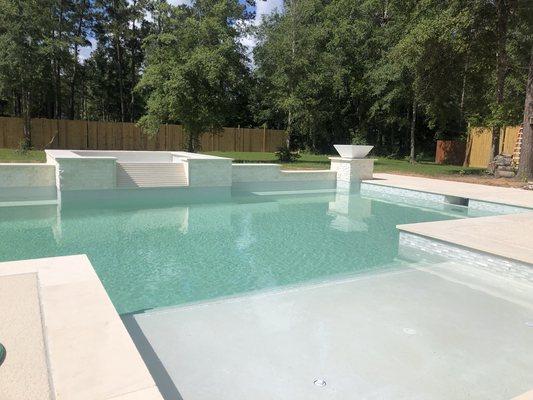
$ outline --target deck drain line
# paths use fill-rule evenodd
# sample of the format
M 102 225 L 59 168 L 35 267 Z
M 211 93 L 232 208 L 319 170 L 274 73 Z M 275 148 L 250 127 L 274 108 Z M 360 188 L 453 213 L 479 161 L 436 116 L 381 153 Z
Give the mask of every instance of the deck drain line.
M 321 387 L 325 387 L 326 385 L 327 384 L 325 380 L 319 379 L 317 379 L 313 381 L 314 385 Z

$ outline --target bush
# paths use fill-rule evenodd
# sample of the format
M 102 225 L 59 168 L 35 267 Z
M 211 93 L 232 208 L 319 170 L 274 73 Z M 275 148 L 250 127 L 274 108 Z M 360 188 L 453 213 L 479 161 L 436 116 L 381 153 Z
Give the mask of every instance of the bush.
M 424 152 L 419 152 L 421 153 L 416 154 L 415 159 L 415 161 L 419 163 L 419 162 L 426 161 L 427 157 Z
M 350 129 L 351 144 L 354 145 L 367 145 L 368 143 L 366 136 L 362 131 Z
M 32 149 L 27 139 L 22 139 L 19 141 L 19 145 L 16 151 L 17 153 L 22 154 L 27 154 L 28 151 Z
M 284 146 L 280 147 L 279 146 L 277 150 L 275 153 L 276 156 L 280 162 L 293 162 L 297 159 L 300 158 L 300 154 L 296 152 L 292 152 L 288 147 Z

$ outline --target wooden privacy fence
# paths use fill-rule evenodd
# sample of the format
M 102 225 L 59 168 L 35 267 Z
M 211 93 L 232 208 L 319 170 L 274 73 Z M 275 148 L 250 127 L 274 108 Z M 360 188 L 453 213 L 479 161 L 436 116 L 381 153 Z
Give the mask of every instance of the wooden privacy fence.
M 466 148 L 466 158 L 468 166 L 484 168 L 487 167 L 491 159 L 492 128 L 486 127 L 470 127 L 468 133 L 468 140 Z M 509 126 L 501 129 L 500 140 L 500 146 L 499 153 L 513 155 L 514 150 L 517 142 L 518 134 L 520 130 L 520 126 Z
M 437 140 L 436 145 L 435 163 L 439 164 L 462 165 L 464 160 L 465 154 L 466 144 L 464 141 L 454 140 Z
M 187 150 L 187 137 L 181 125 L 161 125 L 158 134 L 151 136 L 145 134 L 135 123 L 108 122 L 73 120 L 58 120 L 39 118 L 31 119 L 31 126 L 32 146 L 36 149 L 83 149 L 106 150 L 157 150 L 168 151 Z M 214 134 L 202 134 L 200 141 L 201 151 L 232 151 L 273 152 L 285 144 L 286 136 L 286 131 L 261 128 L 223 128 L 222 132 Z M 22 118 L 0 117 L 0 148 L 18 148 L 23 138 L 23 122 Z

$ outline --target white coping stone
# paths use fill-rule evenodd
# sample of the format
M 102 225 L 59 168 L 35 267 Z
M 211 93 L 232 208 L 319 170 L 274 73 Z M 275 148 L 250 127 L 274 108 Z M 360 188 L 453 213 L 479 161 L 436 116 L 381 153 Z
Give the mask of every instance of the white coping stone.
M 480 201 L 533 209 L 533 191 L 514 188 L 510 188 L 477 184 L 420 177 L 380 173 L 376 173 L 373 180 L 369 180 L 364 182 L 376 185 L 381 185 L 389 187 L 395 187 L 422 192 L 433 193 L 439 195 L 460 197 Z
M 505 258 L 533 265 L 533 249 L 532 245 L 533 231 L 533 212 L 526 213 L 474 218 L 398 225 L 397 227 L 400 231 L 430 238 Z
M 144 399 L 162 400 L 152 378 L 89 261 L 85 255 L 71 256 L 9 262 L 0 263 L 0 277 L 12 276 L 30 273 L 37 274 L 40 295 L 46 345 L 48 350 L 50 370 L 55 399 L 97 400 Z M 25 381 L 13 383 L 24 387 Z M 29 293 L 21 293 L 20 295 L 32 295 Z M 18 351 L 13 347 L 12 352 Z
M 341 399 L 461 399 L 484 400 L 490 398 L 507 399 L 529 390 L 533 373 L 533 353 L 529 350 L 532 334 L 525 323 L 531 317 L 531 309 L 516 303 L 503 292 L 497 297 L 490 292 L 470 287 L 470 277 L 456 274 L 453 280 L 423 270 L 407 268 L 403 270 L 359 276 L 349 279 L 230 299 L 137 314 L 135 318 L 183 398 L 187 400 L 269 400 L 276 399 L 309 400 L 330 398 Z M 312 383 L 317 379 L 326 380 L 326 386 L 318 387 Z

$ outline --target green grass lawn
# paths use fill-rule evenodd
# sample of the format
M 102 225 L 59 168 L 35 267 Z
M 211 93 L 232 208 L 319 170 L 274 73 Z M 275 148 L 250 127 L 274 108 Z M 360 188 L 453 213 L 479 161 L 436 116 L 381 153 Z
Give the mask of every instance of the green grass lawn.
M 481 174 L 483 169 L 458 166 L 442 165 L 424 161 L 412 165 L 408 161 L 383 158 L 378 158 L 375 164 L 375 172 L 396 172 L 406 174 L 416 174 L 429 176 L 448 175 L 458 175 L 463 174 L 474 175 Z M 301 157 L 296 161 L 292 163 L 283 163 L 281 168 L 288 169 L 329 169 L 330 162 L 327 155 L 319 155 L 303 153 Z M 209 152 L 208 154 L 232 158 L 237 162 L 268 163 L 278 163 L 277 159 L 274 153 L 249 152 Z M 22 153 L 16 150 L 8 149 L 0 149 L 0 163 L 27 162 L 45 162 L 45 152 L 33 150 Z
M 432 176 L 443 175 L 456 175 L 463 174 L 474 175 L 481 174 L 483 169 L 458 166 L 436 164 L 432 162 L 425 161 L 414 164 L 407 162 L 409 161 L 383 158 L 378 158 L 375 163 L 375 172 L 395 172 L 407 174 L 415 174 Z M 283 163 L 281 168 L 288 169 L 329 169 L 329 160 L 327 155 L 317 155 L 304 153 L 298 160 L 292 163 Z M 251 162 L 278 163 L 275 153 L 246 152 L 209 152 L 209 154 L 232 158 L 237 162 Z
M 27 151 L 23 152 L 17 150 L 9 149 L 0 149 L 0 163 L 40 163 L 46 161 L 46 157 L 44 151 L 32 150 Z

